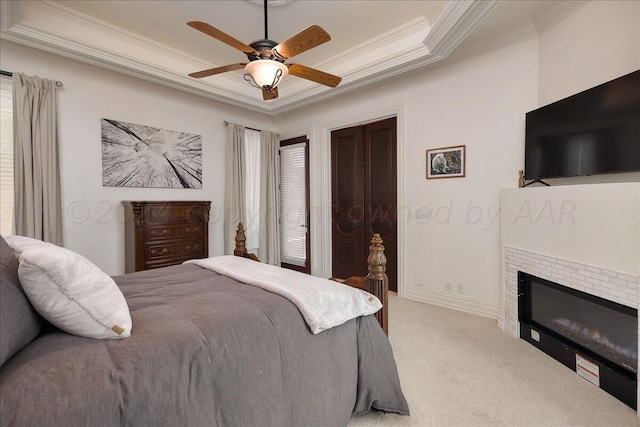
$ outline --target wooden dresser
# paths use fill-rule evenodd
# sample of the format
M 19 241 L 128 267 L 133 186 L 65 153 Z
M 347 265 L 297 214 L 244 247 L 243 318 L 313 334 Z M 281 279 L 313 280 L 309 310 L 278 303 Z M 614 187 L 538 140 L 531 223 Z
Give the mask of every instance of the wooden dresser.
M 125 212 L 125 269 L 126 273 L 179 264 L 189 259 L 208 257 L 208 226 L 210 205 L 210 201 L 123 201 Z

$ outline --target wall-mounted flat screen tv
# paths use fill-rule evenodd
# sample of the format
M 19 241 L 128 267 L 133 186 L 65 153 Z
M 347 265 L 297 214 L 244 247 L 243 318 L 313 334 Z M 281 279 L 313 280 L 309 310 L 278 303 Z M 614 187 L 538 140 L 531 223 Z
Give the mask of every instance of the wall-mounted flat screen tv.
M 624 172 L 640 171 L 640 70 L 532 111 L 526 114 L 525 163 L 525 179 L 532 180 L 551 178 Z

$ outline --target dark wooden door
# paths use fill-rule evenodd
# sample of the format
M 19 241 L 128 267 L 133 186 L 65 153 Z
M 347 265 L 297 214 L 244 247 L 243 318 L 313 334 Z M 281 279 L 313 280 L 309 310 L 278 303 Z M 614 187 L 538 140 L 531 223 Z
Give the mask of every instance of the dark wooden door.
M 349 128 L 332 132 L 331 164 L 332 174 L 332 276 L 346 279 L 355 275 L 364 275 L 367 267 L 364 255 L 365 251 L 364 216 L 364 133 L 362 128 Z
M 379 233 L 384 241 L 389 287 L 393 291 L 397 291 L 397 188 L 396 165 L 396 118 L 391 118 L 376 123 L 344 129 L 332 132 L 332 276 L 344 278 L 366 275 L 370 240 L 374 233 Z

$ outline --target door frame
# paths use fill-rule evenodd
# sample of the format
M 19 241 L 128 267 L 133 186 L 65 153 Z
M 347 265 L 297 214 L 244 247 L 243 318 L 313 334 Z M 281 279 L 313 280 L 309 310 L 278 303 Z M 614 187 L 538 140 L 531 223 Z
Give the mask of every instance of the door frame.
M 322 161 L 314 164 L 324 164 L 321 194 L 319 195 L 321 201 L 320 205 L 324 207 L 324 220 L 320 221 L 316 229 L 321 234 L 316 239 L 314 245 L 322 255 L 322 276 L 330 278 L 331 272 L 332 258 L 331 211 L 331 131 L 350 127 L 363 125 L 393 117 L 396 117 L 397 133 L 397 210 L 397 240 L 398 296 L 404 298 L 404 283 L 405 225 L 406 221 L 404 203 L 404 177 L 401 172 L 404 168 L 404 117 L 402 105 L 364 114 L 359 116 L 348 117 L 337 121 L 328 122 L 321 125 L 320 139 L 322 152 L 320 154 Z M 310 204 L 314 205 L 314 195 L 312 191 Z

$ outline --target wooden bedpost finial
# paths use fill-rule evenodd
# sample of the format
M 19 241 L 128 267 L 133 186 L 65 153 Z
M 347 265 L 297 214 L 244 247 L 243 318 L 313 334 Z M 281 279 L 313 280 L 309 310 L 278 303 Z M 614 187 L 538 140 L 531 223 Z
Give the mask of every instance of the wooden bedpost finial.
M 388 284 L 389 280 L 386 274 L 386 266 L 387 260 L 384 251 L 383 241 L 378 233 L 375 233 L 371 241 L 370 254 L 367 260 L 368 264 L 367 287 L 367 291 L 377 297 L 382 304 L 382 308 L 377 312 L 374 315 L 380 324 L 386 335 L 388 335 Z
M 378 233 L 375 233 L 371 241 L 372 245 L 370 247 L 370 254 L 367 260 L 368 264 L 368 272 L 367 278 L 375 280 L 383 280 L 387 279 L 386 270 L 386 266 L 387 260 L 384 254 L 384 247 L 382 244 L 383 241 Z
M 245 256 L 247 253 L 245 242 L 246 242 L 246 237 L 243 224 L 240 221 L 237 228 L 235 240 L 236 244 L 234 252 L 234 256 Z

